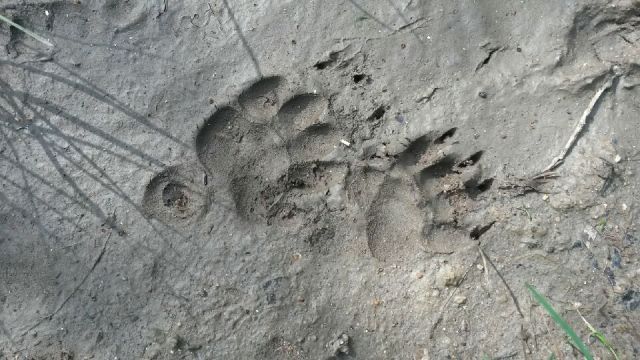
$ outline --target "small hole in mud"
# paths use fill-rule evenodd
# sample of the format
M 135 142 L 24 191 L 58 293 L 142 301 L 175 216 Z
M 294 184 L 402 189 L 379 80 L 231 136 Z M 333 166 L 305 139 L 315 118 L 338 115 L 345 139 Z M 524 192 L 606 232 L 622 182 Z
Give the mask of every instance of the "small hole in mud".
M 479 161 L 483 154 L 483 151 L 478 151 L 460 163 L 458 167 L 464 168 L 463 167 L 471 166 L 475 164 Z
M 379 106 L 378 108 L 374 110 L 372 114 L 369 116 L 369 120 L 377 120 L 381 119 L 384 115 L 386 111 L 384 107 L 385 106 Z
M 353 79 L 354 83 L 358 83 L 365 79 L 366 75 L 364 74 L 355 74 L 354 76 L 353 74 Z
M 484 180 L 480 183 L 477 186 L 478 191 L 483 192 L 484 192 L 488 190 L 492 187 L 494 180 L 493 178 L 489 178 Z
M 477 240 L 492 227 L 495 222 L 492 222 L 488 224 L 483 226 L 478 225 L 474 227 L 470 233 L 470 237 L 475 240 Z
M 189 203 L 189 199 L 187 195 L 188 191 L 187 187 L 181 184 L 174 183 L 170 183 L 165 186 L 162 194 L 162 198 L 164 206 L 169 207 L 174 207 L 180 211 L 185 211 Z
M 322 61 L 315 64 L 314 67 L 315 68 L 318 70 L 323 70 L 333 63 L 335 61 L 331 60 L 326 60 L 328 61 Z
M 457 130 L 457 128 L 455 127 L 448 130 L 439 137 L 436 139 L 434 141 L 435 144 L 443 144 L 446 140 L 447 139 L 453 136 Z

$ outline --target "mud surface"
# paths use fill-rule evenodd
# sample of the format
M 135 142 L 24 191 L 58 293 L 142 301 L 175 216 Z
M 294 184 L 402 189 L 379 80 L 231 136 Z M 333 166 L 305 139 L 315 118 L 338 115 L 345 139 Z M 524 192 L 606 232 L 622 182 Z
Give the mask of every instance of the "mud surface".
M 579 359 L 579 354 L 524 286 L 530 283 L 546 295 L 600 358 L 614 358 L 590 334 L 576 310 L 609 338 L 621 359 L 640 358 L 640 243 L 637 175 L 640 170 L 640 4 L 636 1 L 428 1 L 424 0 L 272 1 L 22 1 L 4 0 L 0 12 L 56 44 L 51 49 L 2 23 L 0 30 L 0 359 L 469 359 L 485 357 L 496 359 Z M 541 172 L 566 148 L 566 157 L 549 172 Z M 566 144 L 583 118 L 576 142 Z

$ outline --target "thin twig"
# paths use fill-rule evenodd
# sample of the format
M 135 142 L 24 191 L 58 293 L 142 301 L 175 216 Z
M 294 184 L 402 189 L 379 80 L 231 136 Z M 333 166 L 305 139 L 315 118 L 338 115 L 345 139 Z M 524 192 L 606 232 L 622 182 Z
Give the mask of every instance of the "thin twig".
M 488 270 L 487 261 L 484 252 L 478 247 L 480 254 L 482 258 L 484 269 L 485 279 L 487 284 L 490 284 L 490 279 L 488 274 Z
M 608 79 L 603 85 L 595 94 L 589 103 L 567 143 L 559 155 L 555 157 L 547 167 L 539 173 L 542 174 L 549 172 L 559 166 L 564 160 L 567 155 L 578 139 L 587 122 L 588 119 L 592 114 L 596 105 L 606 91 L 612 86 L 613 82 L 619 75 L 616 74 Z
M 544 171 L 540 173 L 531 178 L 531 180 L 539 180 L 543 181 L 549 179 L 551 179 L 559 177 L 555 172 L 551 171 Z
M 518 355 L 518 353 L 519 352 L 515 351 L 508 354 L 500 356 L 493 358 L 495 360 L 500 360 L 509 359 L 514 357 Z
M 51 320 L 67 303 L 77 292 L 80 288 L 86 281 L 95 269 L 102 258 L 106 251 L 107 246 L 113 232 L 109 232 L 109 234 L 104 243 L 102 248 L 100 252 L 94 261 L 92 266 L 82 279 L 76 286 L 74 289 L 56 309 L 50 314 L 40 319 L 37 323 L 33 325 L 23 333 L 23 337 L 27 333 L 35 328 L 40 325 L 43 321 L 48 319 Z
M 2 15 L 0 15 L 0 21 L 7 23 L 10 26 L 12 26 L 28 35 L 29 36 L 47 46 L 51 47 L 55 46 L 53 44 L 46 39 L 39 35 L 29 30 L 14 22 Z
M 480 253 L 487 261 L 495 271 L 498 276 L 501 280 L 505 286 L 513 301 L 518 312 L 523 319 L 524 315 L 520 308 L 519 303 L 515 295 L 502 275 L 498 270 L 497 268 L 491 260 L 484 252 L 481 247 L 478 247 Z
M 466 278 L 468 274 L 477 260 L 477 256 L 476 258 L 461 277 L 459 285 L 453 289 L 439 310 L 439 314 L 437 318 L 431 327 L 428 339 L 432 339 L 435 331 L 438 326 L 442 320 L 444 311 L 452 298 L 454 296 L 461 284 Z

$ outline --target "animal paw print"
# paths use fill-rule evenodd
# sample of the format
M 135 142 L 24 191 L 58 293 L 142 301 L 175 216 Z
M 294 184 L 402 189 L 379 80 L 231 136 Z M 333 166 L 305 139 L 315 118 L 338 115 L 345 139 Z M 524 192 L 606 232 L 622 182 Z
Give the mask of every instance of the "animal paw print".
M 348 166 L 336 160 L 336 149 L 342 133 L 329 111 L 329 102 L 326 97 L 313 93 L 305 93 L 292 95 L 284 78 L 275 76 L 261 79 L 242 92 L 235 101 L 221 108 L 206 120 L 196 135 L 195 150 L 200 163 L 212 180 L 219 179 L 226 187 L 233 199 L 237 213 L 243 218 L 251 220 L 265 220 L 270 223 L 296 219 L 298 214 L 311 213 L 327 202 L 324 200 L 334 184 L 344 181 Z M 159 203 L 160 194 L 146 198 Z M 155 178 L 152 183 L 161 181 Z
M 452 140 L 456 131 L 456 127 L 436 136 L 428 134 L 411 141 L 398 152 L 384 150 L 385 146 L 379 147 L 377 152 L 368 156 L 372 159 L 391 159 L 377 192 L 374 196 L 366 214 L 366 227 L 368 246 L 373 256 L 382 261 L 398 261 L 414 253 L 418 249 L 425 248 L 428 244 L 434 228 L 447 225 L 455 227 L 460 216 L 469 209 L 469 202 L 476 196 L 490 188 L 493 179 L 482 179 L 481 168 L 477 165 L 483 153 L 479 151 L 463 157 L 456 152 L 457 143 Z
M 192 224 L 205 215 L 209 208 L 211 192 L 203 185 L 202 171 L 199 171 L 200 167 L 195 164 L 173 166 L 169 167 L 155 176 L 147 185 L 143 196 L 142 207 L 147 216 L 155 218 L 165 223 Z

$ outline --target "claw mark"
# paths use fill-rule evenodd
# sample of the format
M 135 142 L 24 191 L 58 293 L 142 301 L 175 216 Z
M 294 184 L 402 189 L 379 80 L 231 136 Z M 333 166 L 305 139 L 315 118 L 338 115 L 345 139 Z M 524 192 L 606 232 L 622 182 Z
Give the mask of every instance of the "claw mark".
M 485 233 L 494 225 L 495 221 L 493 221 L 483 226 L 478 225 L 474 227 L 470 233 L 470 237 L 475 240 L 477 240 Z
M 444 132 L 441 136 L 434 140 L 434 144 L 443 144 L 446 140 L 447 139 L 453 136 L 457 130 L 456 126 Z
M 483 155 L 483 151 L 478 151 L 463 161 L 459 164 L 458 163 L 458 167 L 462 168 L 476 164 L 482 156 Z

